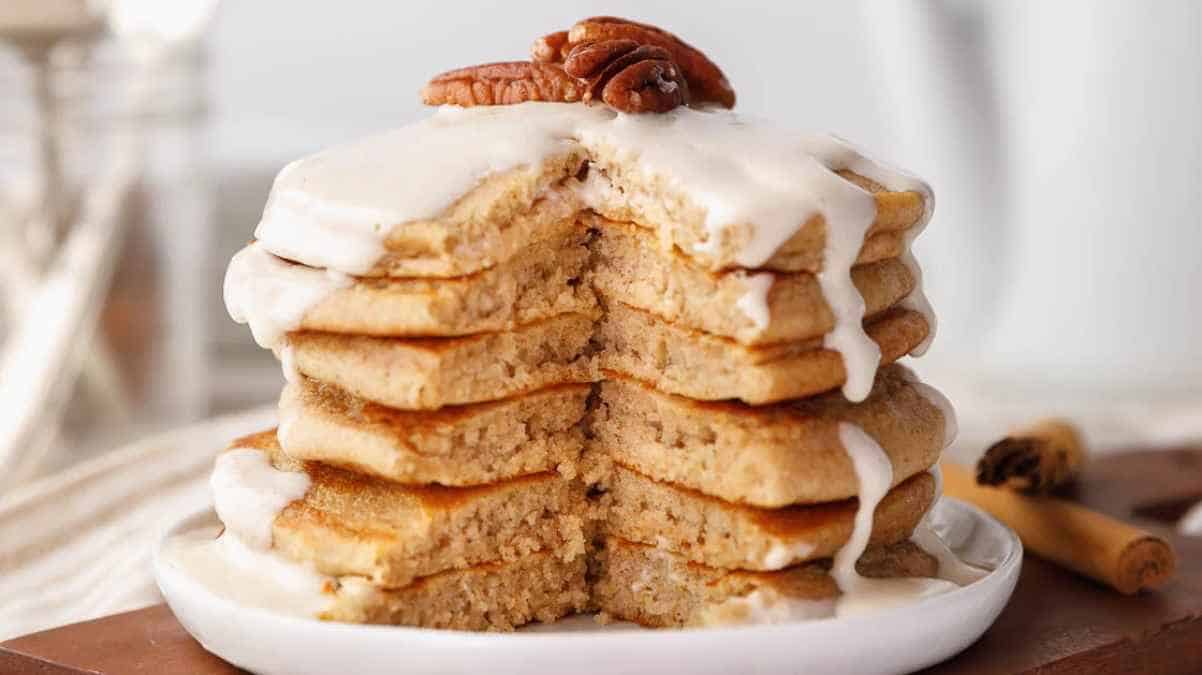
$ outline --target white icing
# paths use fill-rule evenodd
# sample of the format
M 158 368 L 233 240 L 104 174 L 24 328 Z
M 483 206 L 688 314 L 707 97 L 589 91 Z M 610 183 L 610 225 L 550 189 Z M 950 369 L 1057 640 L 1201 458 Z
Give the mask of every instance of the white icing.
M 802 542 L 791 545 L 786 545 L 777 541 L 764 555 L 761 560 L 761 564 L 765 570 L 777 570 L 782 569 L 797 561 L 803 560 L 813 552 L 814 546 L 806 542 Z
M 964 562 L 943 540 L 935 530 L 929 521 L 930 511 L 916 527 L 911 540 L 927 553 L 935 558 L 939 565 L 937 575 L 940 579 L 949 581 L 959 586 L 964 586 L 972 583 L 988 575 L 987 571 Z
M 236 448 L 218 455 L 210 481 L 215 510 L 224 527 L 219 537 L 215 531 L 200 529 L 175 536 L 164 543 L 162 553 L 166 562 L 179 568 L 211 590 L 238 603 L 298 616 L 315 617 L 331 605 L 335 590 L 343 585 L 340 581 L 317 572 L 312 566 L 291 560 L 272 550 L 272 528 L 275 518 L 291 502 L 304 496 L 311 483 L 306 473 L 282 471 L 273 467 L 267 454 L 258 449 Z
M 295 354 L 295 348 L 290 344 L 284 343 L 276 349 L 286 383 L 296 383 L 300 378 L 300 373 L 296 363 Z
M 1196 504 L 1178 521 L 1177 530 L 1182 534 L 1188 536 L 1202 536 L 1202 502 Z
M 831 574 L 841 591 L 834 613 L 840 617 L 875 612 L 887 608 L 901 605 L 959 588 L 956 584 L 946 580 L 929 578 L 901 578 L 879 579 L 862 577 L 855 568 L 856 562 L 867 548 L 876 507 L 888 491 L 892 481 L 892 467 L 888 457 L 876 442 L 858 427 L 842 421 L 839 426 L 839 436 L 852 462 L 859 484 L 859 503 L 852 535 L 835 556 Z
M 762 333 L 769 326 L 771 317 L 768 301 L 768 294 L 774 282 L 775 276 L 770 273 L 757 273 L 746 276 L 744 283 L 747 289 L 736 303 L 736 307 L 744 313 Z
M 165 562 L 178 568 L 213 591 L 241 605 L 257 607 L 296 616 L 313 617 L 328 609 L 333 601 L 337 581 L 314 570 L 311 566 L 298 563 L 273 552 L 252 547 L 228 530 L 215 538 L 212 531 L 197 531 L 180 534 L 164 542 L 162 553 Z
M 277 515 L 291 502 L 304 496 L 310 485 L 310 479 L 306 473 L 282 471 L 273 467 L 267 454 L 257 449 L 235 448 L 218 455 L 210 481 L 215 510 L 227 529 L 249 546 L 262 550 L 270 549 L 272 542 L 272 525 Z
M 875 509 L 892 485 L 893 468 L 888 456 L 872 438 L 856 425 L 846 422 L 839 422 L 838 429 L 840 440 L 847 453 L 858 481 L 858 505 L 851 537 L 835 556 L 831 573 L 837 584 L 846 594 L 864 581 L 855 568 L 855 564 L 867 547 L 872 528 Z
M 702 609 L 698 621 L 703 625 L 757 624 L 764 623 L 783 623 L 828 618 L 834 615 L 835 602 L 831 600 L 810 600 L 787 597 L 772 589 L 755 589 L 745 596 L 728 598 L 720 603 L 711 604 Z
M 697 249 L 713 253 L 730 227 L 750 228 L 750 236 L 733 258 L 746 269 L 760 267 L 813 216 L 822 215 L 826 223 L 824 265 L 817 277 L 835 319 L 835 327 L 824 339 L 824 346 L 841 353 L 848 376 L 842 392 L 852 401 L 864 400 L 870 390 L 880 358 L 878 346 L 863 332 L 864 301 L 851 281 L 850 271 L 875 216 L 873 195 L 836 175 L 837 170 L 850 169 L 895 190 L 918 190 L 930 200 L 930 190 L 921 181 L 873 162 L 839 139 L 823 135 L 799 136 L 770 124 L 724 111 L 679 108 L 663 115 L 623 115 L 598 107 L 527 102 L 520 105 L 462 109 L 444 106 L 428 119 L 400 129 L 329 150 L 288 165 L 277 178 L 256 234 L 264 248 L 283 258 L 355 275 L 369 271 L 384 253 L 384 241 L 395 228 L 411 227 L 438 215 L 490 174 L 536 163 L 577 146 L 598 156 L 604 151 L 629 164 L 646 179 L 664 182 L 704 211 L 708 237 Z M 637 186 L 599 185 L 606 180 L 592 174 L 578 192 L 587 207 L 595 207 L 617 188 L 637 201 Z M 765 282 L 761 280 L 739 302 L 739 307 L 761 328 L 768 325 Z M 255 314 L 274 310 L 269 303 L 230 310 L 258 325 L 267 344 L 289 323 L 276 318 L 256 319 Z M 313 294 L 292 296 L 285 318 L 296 317 L 321 296 L 319 287 L 308 285 Z M 920 289 L 906 302 L 922 310 Z
M 253 336 L 259 345 L 272 350 L 279 346 L 286 332 L 297 329 L 306 311 L 332 291 L 351 284 L 350 278 L 341 273 L 311 268 L 286 262 L 269 252 L 260 243 L 256 242 L 239 251 L 230 262 L 224 281 L 224 300 L 230 316 L 238 323 L 249 323 Z
M 824 346 L 841 354 L 847 379 L 841 389 L 846 399 L 855 402 L 863 401 L 870 393 L 881 358 L 880 348 L 863 330 L 863 320 L 866 307 L 865 302 L 852 281 L 850 271 L 871 220 L 871 216 L 864 227 L 828 227 L 823 268 L 817 276 L 822 291 L 835 319 L 835 325 L 824 337 Z
M 912 252 L 912 243 L 924 231 L 932 216 L 935 203 L 934 194 L 926 182 L 907 172 L 877 160 L 872 160 L 857 152 L 855 157 L 844 167 L 885 186 L 893 191 L 907 191 L 919 193 L 923 196 L 924 212 L 918 223 L 906 232 L 905 249 L 900 259 L 909 270 L 915 281 L 915 287 L 900 306 L 923 314 L 929 328 L 926 338 L 910 352 L 915 356 L 923 356 L 933 341 L 937 330 L 937 318 L 925 294 L 922 271 Z

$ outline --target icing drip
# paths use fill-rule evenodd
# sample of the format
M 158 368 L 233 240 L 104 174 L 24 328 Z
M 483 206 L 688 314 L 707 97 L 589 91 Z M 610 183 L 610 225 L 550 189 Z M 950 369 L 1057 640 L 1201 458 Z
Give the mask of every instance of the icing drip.
M 305 473 L 281 471 L 273 467 L 267 455 L 260 450 L 236 448 L 218 455 L 210 483 L 215 509 L 227 532 L 239 538 L 248 546 L 261 550 L 271 549 L 273 523 L 277 515 L 291 502 L 304 496 L 310 485 L 310 479 Z
M 839 428 L 840 439 L 847 451 L 859 482 L 859 502 L 852 536 L 835 556 L 831 573 L 842 593 L 836 603 L 835 614 L 840 617 L 874 612 L 953 590 L 958 587 L 955 583 L 941 579 L 919 578 L 876 579 L 863 577 L 855 569 L 856 562 L 865 551 L 870 537 L 875 509 L 892 484 L 892 467 L 887 455 L 873 439 L 855 425 L 841 421 Z
M 841 223 L 829 216 L 822 271 L 817 276 L 822 291 L 835 319 L 835 326 L 824 337 L 824 346 L 841 354 L 847 378 L 842 388 L 845 398 L 853 402 L 863 401 L 870 393 L 881 356 L 880 347 L 864 332 L 863 321 L 866 308 L 865 302 L 852 281 L 850 272 L 875 213 L 865 219 L 860 216 Z
M 940 523 L 935 522 L 935 506 L 942 497 L 943 479 L 940 467 L 936 465 L 928 471 L 934 479 L 936 500 L 930 506 L 913 533 L 911 540 L 928 554 L 936 558 L 939 564 L 938 576 L 962 587 L 988 575 L 988 571 L 966 563 L 955 554 L 939 534 Z
M 768 302 L 768 294 L 774 282 L 774 276 L 770 273 L 757 273 L 746 277 L 745 282 L 747 289 L 735 304 L 756 326 L 762 333 L 770 324 L 770 310 Z
M 855 564 L 867 547 L 872 528 L 875 509 L 892 484 L 892 466 L 888 457 L 876 442 L 855 424 L 840 421 L 838 428 L 840 440 L 847 452 L 859 484 L 857 493 L 859 504 L 855 517 L 852 536 L 835 556 L 831 573 L 836 582 L 845 593 L 850 592 L 865 581 L 855 569 Z
M 165 560 L 216 592 L 238 603 L 299 616 L 316 616 L 330 606 L 339 581 L 317 572 L 311 565 L 290 560 L 272 550 L 272 527 L 277 516 L 291 502 L 304 496 L 311 483 L 306 473 L 282 471 L 273 467 L 267 454 L 257 449 L 236 448 L 218 455 L 210 481 L 215 510 L 224 527 L 219 536 L 211 528 L 180 534 L 164 542 L 162 553 Z
M 937 330 L 937 318 L 925 294 L 922 270 L 912 253 L 912 243 L 925 229 L 931 218 L 935 204 L 934 195 L 928 184 L 914 175 L 880 161 L 870 159 L 858 151 L 854 151 L 843 167 L 880 184 L 893 191 L 907 191 L 919 193 L 923 198 L 924 212 L 918 223 L 907 231 L 905 238 L 905 249 L 899 260 L 907 267 L 915 281 L 915 287 L 900 306 L 923 314 L 929 328 L 926 338 L 910 352 L 915 356 L 923 356 L 933 341 Z
M 299 380 L 301 376 L 295 361 L 295 348 L 290 344 L 284 343 L 278 348 L 277 352 L 278 356 L 286 382 L 295 383 Z
M 311 482 L 305 473 L 281 471 L 273 467 L 268 456 L 258 449 L 236 448 L 218 455 L 210 481 L 215 510 L 224 527 L 219 536 L 212 528 L 180 534 L 164 542 L 162 554 L 166 562 L 182 570 L 214 591 L 238 603 L 299 616 L 316 616 L 330 606 L 339 581 L 319 573 L 310 565 L 292 561 L 272 550 L 272 527 L 277 516 L 289 503 L 304 496 Z
M 333 291 L 350 284 L 350 278 L 343 274 L 288 263 L 272 254 L 261 243 L 256 242 L 239 251 L 230 262 L 224 281 L 224 300 L 230 316 L 238 323 L 248 323 L 257 344 L 273 350 L 280 345 L 286 332 L 297 328 L 306 311 Z

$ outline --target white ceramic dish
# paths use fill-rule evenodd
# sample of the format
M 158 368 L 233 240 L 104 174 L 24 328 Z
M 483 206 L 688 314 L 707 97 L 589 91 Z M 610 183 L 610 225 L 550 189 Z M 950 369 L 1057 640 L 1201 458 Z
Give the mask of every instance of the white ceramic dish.
M 1011 531 L 973 506 L 945 498 L 936 508 L 935 526 L 952 548 L 968 561 L 992 567 L 994 571 L 974 584 L 946 594 L 871 615 L 783 624 L 684 630 L 644 630 L 632 625 L 599 626 L 588 617 L 579 617 L 506 635 L 334 623 L 294 617 L 240 604 L 201 584 L 161 556 L 156 546 L 155 573 L 161 591 L 185 628 L 213 653 L 245 669 L 264 674 L 391 673 L 634 673 L 659 672 L 730 673 L 904 673 L 945 660 L 977 640 L 996 618 L 1013 591 L 1021 567 L 1022 545 Z M 208 509 L 180 520 L 163 537 L 217 526 L 215 515 Z

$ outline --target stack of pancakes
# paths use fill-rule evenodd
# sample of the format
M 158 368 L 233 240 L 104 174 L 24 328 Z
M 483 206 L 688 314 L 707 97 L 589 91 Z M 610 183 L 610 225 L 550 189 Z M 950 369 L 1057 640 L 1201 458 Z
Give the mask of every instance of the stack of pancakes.
M 892 487 L 876 508 L 869 545 L 857 568 L 866 576 L 934 576 L 938 563 L 909 539 L 937 495 L 931 468 L 948 439 L 949 415 L 930 390 L 894 361 L 923 344 L 933 326 L 908 300 L 921 281 L 903 256 L 929 205 L 921 192 L 894 189 L 844 169 L 830 174 L 872 196 L 876 215 L 861 242 L 850 277 L 864 301 L 863 332 L 880 347 L 880 366 L 868 397 L 852 404 L 838 390 L 849 379 L 843 356 L 823 343 L 838 321 L 818 278 L 830 249 L 823 215 L 810 217 L 753 270 L 740 262 L 755 224 L 712 231 L 702 210 L 670 182 L 650 180 L 635 158 L 601 144 L 571 143 L 531 163 L 486 175 L 433 216 L 389 226 L 370 262 L 323 270 L 318 256 L 279 218 L 233 260 L 227 279 L 227 303 L 282 360 L 288 380 L 280 398 L 280 428 L 238 440 L 230 449 L 261 451 L 275 471 L 307 474 L 309 487 L 270 521 L 269 548 L 330 578 L 324 619 L 468 629 L 505 629 L 589 609 L 654 627 L 733 621 L 758 611 L 751 601 L 827 613 L 840 588 L 829 574 L 830 560 L 852 537 L 860 479 L 839 434 L 840 424 L 852 423 L 878 443 L 892 465 Z M 311 189 L 322 161 L 287 168 L 272 196 Z

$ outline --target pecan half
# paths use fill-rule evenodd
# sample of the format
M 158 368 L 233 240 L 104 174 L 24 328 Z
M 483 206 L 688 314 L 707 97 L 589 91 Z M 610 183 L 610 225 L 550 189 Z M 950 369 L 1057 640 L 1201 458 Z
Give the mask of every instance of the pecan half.
M 560 65 L 549 63 L 515 62 L 504 62 L 479 65 L 448 71 L 433 78 L 421 92 L 422 101 L 428 105 L 453 104 L 463 106 L 516 104 L 529 101 L 572 102 L 581 100 L 583 88 L 580 82 L 566 73 Z
M 602 94 L 603 101 L 614 109 L 635 113 L 664 113 L 688 102 L 688 90 L 686 81 L 676 64 L 670 60 L 650 59 L 635 62 L 614 75 L 604 87 Z
M 634 51 L 640 47 L 639 43 L 632 40 L 608 40 L 597 42 L 586 42 L 578 44 L 571 49 L 563 63 L 564 69 L 569 75 L 582 79 L 589 79 L 596 76 L 606 67 L 622 56 Z M 658 50 L 666 55 L 666 50 Z
M 568 39 L 568 30 L 548 34 L 536 40 L 531 47 L 531 56 L 533 61 L 545 63 L 559 63 L 563 61 L 569 48 Z
M 569 45 L 577 45 L 581 43 L 620 39 L 631 40 L 640 44 L 660 47 L 667 50 L 687 81 L 693 103 L 715 103 L 729 108 L 734 106 L 736 98 L 734 90 L 720 68 L 701 52 L 671 33 L 657 27 L 620 18 L 603 16 L 585 19 L 576 23 L 568 33 Z
M 582 100 L 588 102 L 598 99 L 623 112 L 665 112 L 689 101 L 689 89 L 680 71 L 672 61 L 670 53 L 661 47 L 640 44 L 632 40 L 619 39 L 580 43 L 572 49 L 564 63 L 565 72 L 586 82 Z

